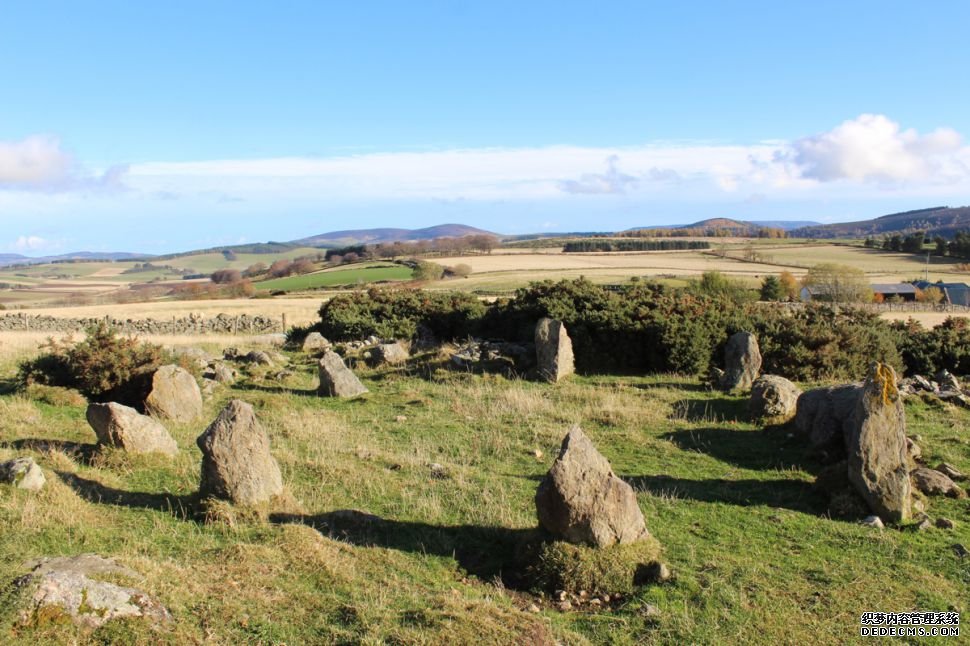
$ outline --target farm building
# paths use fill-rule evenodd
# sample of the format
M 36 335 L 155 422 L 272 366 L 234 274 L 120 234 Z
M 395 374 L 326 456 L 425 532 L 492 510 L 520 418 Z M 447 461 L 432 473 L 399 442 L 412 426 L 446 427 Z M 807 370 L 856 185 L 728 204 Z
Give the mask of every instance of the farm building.
M 894 297 L 898 297 L 905 301 L 910 302 L 916 300 L 917 290 L 915 285 L 907 283 L 899 283 L 897 284 L 872 284 L 870 287 L 874 296 L 881 295 L 883 299 L 887 300 Z M 808 302 L 814 300 L 826 300 L 827 291 L 824 286 L 810 286 L 801 288 L 800 297 L 803 302 Z
M 932 283 L 925 281 L 919 281 L 914 284 L 917 288 L 922 290 L 931 287 L 935 287 L 942 290 L 944 294 L 944 303 L 951 305 L 956 305 L 966 307 L 970 307 L 970 286 L 964 283 L 959 283 L 955 282 L 947 283 L 940 282 L 936 283 Z

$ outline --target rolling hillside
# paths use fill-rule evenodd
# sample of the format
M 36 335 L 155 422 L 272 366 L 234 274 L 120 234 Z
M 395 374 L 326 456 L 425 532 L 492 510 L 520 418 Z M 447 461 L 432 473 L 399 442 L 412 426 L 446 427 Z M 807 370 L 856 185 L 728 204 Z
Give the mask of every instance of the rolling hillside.
M 891 214 L 869 220 L 805 227 L 790 232 L 793 237 L 820 238 L 847 238 L 911 232 L 923 230 L 932 235 L 952 236 L 956 231 L 970 229 L 970 206 L 953 208 L 947 207 L 936 207 Z
M 318 247 L 327 246 L 331 247 L 365 243 L 384 243 L 388 242 L 428 240 L 445 237 L 463 237 L 471 235 L 497 235 L 490 232 L 470 226 L 459 224 L 445 224 L 419 229 L 382 228 L 355 230 L 344 230 L 325 233 L 293 241 L 292 244 Z

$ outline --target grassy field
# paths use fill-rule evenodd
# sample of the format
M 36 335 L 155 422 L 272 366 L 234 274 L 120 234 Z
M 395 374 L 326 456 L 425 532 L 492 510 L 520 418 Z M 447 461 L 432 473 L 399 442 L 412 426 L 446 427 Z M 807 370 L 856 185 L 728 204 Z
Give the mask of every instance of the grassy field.
M 345 268 L 331 269 L 307 274 L 263 281 L 253 284 L 259 290 L 272 290 L 295 291 L 308 290 L 325 287 L 344 286 L 354 286 L 360 284 L 384 281 L 406 281 L 412 278 L 412 269 L 406 266 L 390 263 L 367 263 Z
M 747 421 L 745 400 L 711 392 L 694 381 L 673 376 L 641 377 L 583 376 L 556 386 L 436 370 L 433 356 L 398 369 L 359 371 L 371 393 L 358 401 L 336 401 L 315 397 L 312 362 L 293 354 L 294 374 L 281 383 L 258 371 L 206 403 L 205 420 L 170 427 L 183 450 L 175 460 L 91 453 L 94 435 L 85 422 L 83 406 L 56 407 L 12 393 L 0 395 L 0 459 L 27 454 L 41 462 L 50 482 L 40 495 L 0 488 L 0 580 L 10 581 L 23 572 L 23 561 L 46 555 L 92 552 L 117 558 L 145 575 L 143 587 L 160 598 L 174 615 L 172 625 L 155 635 L 134 621 L 84 635 L 66 624 L 16 627 L 16 607 L 0 602 L 0 636 L 9 643 L 340 643 L 455 644 L 846 643 L 858 634 L 860 613 L 872 610 L 970 610 L 970 562 L 955 555 L 953 543 L 970 544 L 970 512 L 965 501 L 933 499 L 930 514 L 956 520 L 955 531 L 874 530 L 828 517 L 824 501 L 809 484 L 820 466 L 806 457 L 805 445 L 782 430 L 762 430 Z M 559 612 L 550 599 L 503 586 L 513 545 L 536 524 L 532 497 L 570 423 L 580 423 L 620 475 L 635 487 L 641 508 L 676 577 L 671 585 L 643 587 L 611 606 Z M 268 431 L 289 492 L 267 516 L 223 508 L 207 522 L 193 514 L 200 458 L 194 439 L 228 399 L 251 401 Z M 910 434 L 918 434 L 928 463 L 946 460 L 969 472 L 968 411 L 916 403 L 907 406 Z M 347 508 L 375 514 L 380 520 L 355 523 Z M 15 368 L 9 358 L 0 359 L 0 377 L 9 378 Z M 431 478 L 430 463 L 443 465 L 447 478 Z

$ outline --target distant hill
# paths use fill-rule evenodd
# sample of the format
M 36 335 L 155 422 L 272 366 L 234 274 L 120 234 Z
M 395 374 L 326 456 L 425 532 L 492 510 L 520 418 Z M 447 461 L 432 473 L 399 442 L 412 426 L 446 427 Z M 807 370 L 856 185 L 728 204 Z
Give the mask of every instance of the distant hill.
M 371 229 L 334 231 L 292 241 L 293 245 L 320 247 L 326 246 L 333 247 L 367 243 L 371 244 L 401 241 L 408 241 L 431 240 L 436 238 L 451 237 L 455 238 L 473 235 L 498 235 L 491 232 L 461 224 L 444 224 L 420 229 L 381 228 Z
M 896 233 L 908 233 L 922 230 L 931 235 L 941 235 L 949 238 L 957 231 L 970 229 L 970 206 L 953 208 L 947 207 L 935 207 L 892 214 L 869 220 L 823 225 L 816 225 L 799 228 L 791 232 L 791 236 L 815 238 L 847 238 L 873 236 Z
M 660 225 L 648 227 L 635 227 L 627 231 L 638 231 L 654 229 L 733 229 L 742 230 L 762 228 L 778 228 L 788 231 L 811 226 L 821 225 L 821 223 L 813 221 L 793 221 L 781 220 L 759 221 L 746 221 L 727 218 L 712 218 L 689 224 Z
M 75 252 L 66 254 L 38 257 L 29 257 L 18 254 L 0 254 L 0 266 L 6 266 L 24 264 L 41 264 L 76 261 L 115 261 L 140 260 L 154 258 L 147 254 L 124 252 Z
M 813 226 L 821 225 L 821 223 L 814 221 L 797 221 L 775 220 L 770 220 L 768 221 L 746 221 L 747 223 L 761 227 L 772 228 L 779 228 L 788 231 Z

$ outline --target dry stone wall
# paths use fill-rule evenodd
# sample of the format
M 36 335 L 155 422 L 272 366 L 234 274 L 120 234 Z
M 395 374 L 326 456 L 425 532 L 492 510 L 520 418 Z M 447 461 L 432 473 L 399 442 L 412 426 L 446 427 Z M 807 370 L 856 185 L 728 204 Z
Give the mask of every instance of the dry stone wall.
M 127 334 L 172 334 L 176 335 L 216 333 L 227 334 L 246 334 L 284 332 L 284 325 L 282 317 L 272 317 L 246 314 L 235 316 L 223 314 L 212 316 L 194 315 L 178 318 L 119 319 L 110 317 L 98 318 L 66 318 L 44 315 L 34 315 L 24 312 L 0 315 L 0 331 L 32 331 L 66 333 L 82 332 L 102 322 L 106 322 L 117 331 Z

